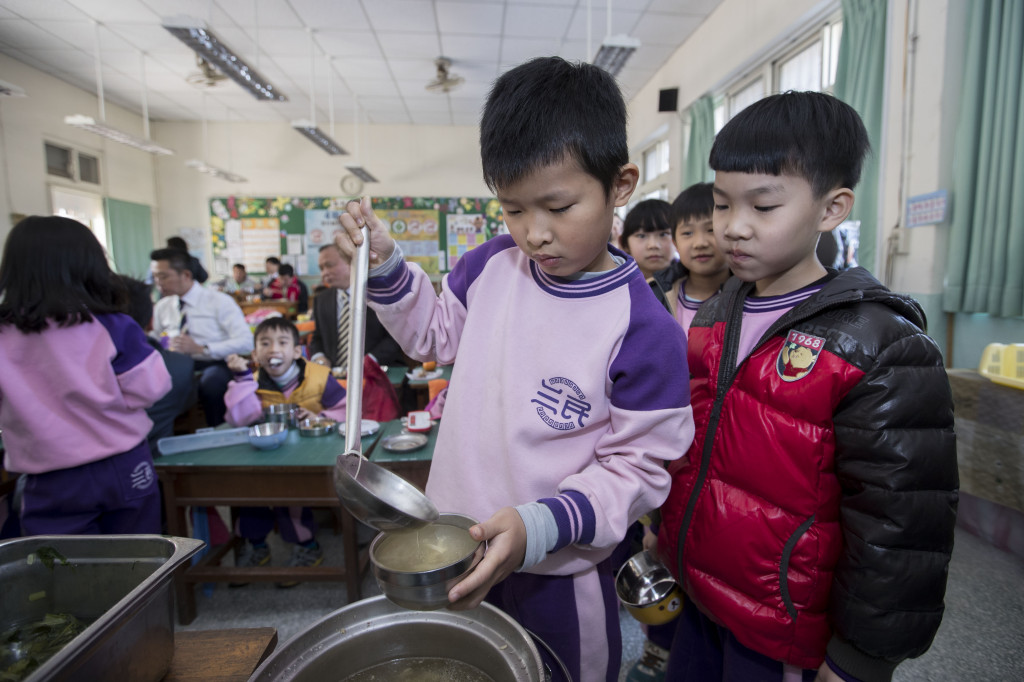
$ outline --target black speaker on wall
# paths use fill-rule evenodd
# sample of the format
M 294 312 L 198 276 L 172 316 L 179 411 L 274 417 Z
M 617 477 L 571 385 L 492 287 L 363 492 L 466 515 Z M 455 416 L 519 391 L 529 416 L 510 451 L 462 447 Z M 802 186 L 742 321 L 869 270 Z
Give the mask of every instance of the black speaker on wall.
M 659 103 L 658 112 L 672 112 L 677 111 L 678 99 L 678 88 L 673 88 L 669 89 L 663 89 L 659 91 Z

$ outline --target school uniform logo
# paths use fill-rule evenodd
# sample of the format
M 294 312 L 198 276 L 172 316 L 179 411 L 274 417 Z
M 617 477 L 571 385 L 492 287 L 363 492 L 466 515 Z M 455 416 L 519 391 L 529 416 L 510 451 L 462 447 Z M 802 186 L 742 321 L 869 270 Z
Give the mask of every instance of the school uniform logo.
M 553 377 L 541 381 L 541 388 L 530 402 L 537 404 L 536 413 L 550 427 L 558 431 L 566 431 L 585 427 L 584 420 L 590 417 L 591 405 L 578 385 L 569 379 L 562 377 Z
M 147 462 L 141 462 L 134 467 L 130 474 L 130 484 L 133 489 L 144 490 L 148 488 L 153 484 L 155 477 L 152 466 Z
M 825 339 L 794 330 L 790 330 L 779 354 L 776 365 L 777 373 L 783 381 L 790 382 L 798 381 L 809 374 L 816 363 L 818 357 L 825 344 Z

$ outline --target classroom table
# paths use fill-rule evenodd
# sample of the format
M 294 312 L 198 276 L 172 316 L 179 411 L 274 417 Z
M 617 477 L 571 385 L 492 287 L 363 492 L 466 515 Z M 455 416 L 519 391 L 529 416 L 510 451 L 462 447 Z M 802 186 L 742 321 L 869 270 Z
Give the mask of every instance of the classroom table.
M 297 312 L 297 302 L 284 299 L 265 299 L 258 301 L 241 301 L 239 303 L 244 315 L 248 315 L 257 310 L 264 309 L 269 309 L 279 312 L 285 317 L 289 319 L 295 319 Z
M 380 444 L 387 437 L 401 433 L 405 429 L 400 419 L 381 424 L 380 439 L 370 455 L 370 460 L 398 474 L 424 491 L 436 443 L 438 428 L 438 423 L 434 424 L 428 434 L 428 443 L 423 447 L 414 451 L 404 452 L 389 452 Z
M 408 379 L 406 375 L 414 370 L 403 365 L 388 366 L 386 373 L 390 381 L 397 391 L 403 386 L 403 382 L 407 381 L 409 389 L 413 392 L 416 398 L 417 409 L 423 409 L 429 401 L 429 379 Z M 441 375 L 433 378 L 441 378 L 450 381 L 453 365 L 438 365 L 437 369 L 441 369 Z
M 184 514 L 187 507 L 228 506 L 302 506 L 334 508 L 341 521 L 345 566 L 288 567 L 284 566 L 243 567 L 221 566 L 220 562 L 235 545 L 231 542 L 211 548 L 198 562 L 181 570 L 175 577 L 179 619 L 185 625 L 196 617 L 195 584 L 208 582 L 309 580 L 326 581 L 345 581 L 349 602 L 360 599 L 360 579 L 368 558 L 360 555 L 356 537 L 356 521 L 340 503 L 333 487 L 333 470 L 337 455 L 344 451 L 344 438 L 335 433 L 313 438 L 301 437 L 297 429 L 291 429 L 284 444 L 274 450 L 265 451 L 243 444 L 155 457 L 154 461 L 156 472 L 162 484 L 168 535 L 189 536 Z M 384 427 L 378 433 L 362 438 L 362 452 L 370 454 Z

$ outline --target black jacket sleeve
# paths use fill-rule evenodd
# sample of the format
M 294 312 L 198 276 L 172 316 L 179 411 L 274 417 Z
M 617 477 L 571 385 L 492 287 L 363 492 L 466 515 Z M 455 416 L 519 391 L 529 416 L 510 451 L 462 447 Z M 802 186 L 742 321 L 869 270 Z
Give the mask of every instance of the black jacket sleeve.
M 896 665 L 904 659 L 921 655 L 929 648 L 942 617 L 949 559 L 952 551 L 958 492 L 958 476 L 951 390 L 936 343 L 908 321 L 874 320 L 867 314 L 867 324 L 890 329 L 862 361 L 865 374 L 842 401 L 834 415 L 837 475 L 842 491 L 840 511 L 845 542 L 831 589 L 830 606 L 834 636 L 828 647 L 828 656 L 838 667 L 864 681 L 889 680 Z
M 405 359 L 401 347 L 387 331 L 379 320 L 375 312 L 367 307 L 365 339 L 365 352 L 374 356 L 379 364 L 388 365 L 405 364 Z

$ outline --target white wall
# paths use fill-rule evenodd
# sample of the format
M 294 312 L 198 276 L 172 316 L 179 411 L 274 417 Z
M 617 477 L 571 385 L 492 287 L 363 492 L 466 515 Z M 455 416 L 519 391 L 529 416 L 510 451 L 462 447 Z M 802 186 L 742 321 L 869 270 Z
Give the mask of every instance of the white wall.
M 5 80 L 21 87 L 29 96 L 22 98 L 0 97 L 0 180 L 3 184 L 0 193 L 0 243 L 11 228 L 10 215 L 16 213 L 28 215 L 51 213 L 49 186 L 55 184 L 118 199 L 151 205 L 156 203 L 156 191 L 153 174 L 154 164 L 151 155 L 66 125 L 63 121 L 66 115 L 82 114 L 98 118 L 98 97 L 5 56 L 0 53 L 0 72 Z M 102 186 L 73 182 L 46 176 L 44 141 L 67 145 L 102 158 L 100 170 Z M 142 118 L 107 102 L 105 119 L 109 125 L 142 137 Z

